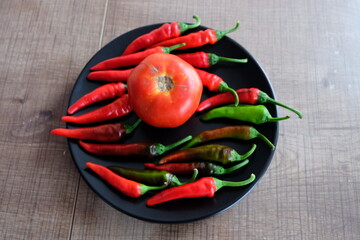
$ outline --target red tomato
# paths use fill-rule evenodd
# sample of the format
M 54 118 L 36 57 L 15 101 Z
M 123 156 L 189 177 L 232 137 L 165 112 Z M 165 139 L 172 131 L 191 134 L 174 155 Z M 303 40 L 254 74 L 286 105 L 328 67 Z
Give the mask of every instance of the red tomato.
M 145 122 L 155 127 L 170 128 L 178 127 L 187 121 L 195 112 L 199 104 L 203 87 L 200 79 L 194 68 L 189 64 L 175 55 L 162 53 L 158 53 L 149 56 L 140 63 L 132 72 L 129 77 L 127 82 L 129 99 L 135 113 Z

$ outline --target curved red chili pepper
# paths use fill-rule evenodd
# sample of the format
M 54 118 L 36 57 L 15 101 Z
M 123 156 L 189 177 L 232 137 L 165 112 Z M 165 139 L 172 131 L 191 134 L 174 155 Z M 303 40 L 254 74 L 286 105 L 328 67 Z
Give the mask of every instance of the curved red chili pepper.
M 196 70 L 202 82 L 203 86 L 207 87 L 210 91 L 227 92 L 228 92 L 234 96 L 235 100 L 235 106 L 237 106 L 239 102 L 238 96 L 235 90 L 229 87 L 227 83 L 219 76 L 215 74 L 210 73 L 203 70 L 197 69 Z
M 204 177 L 195 182 L 190 183 L 180 186 L 166 189 L 156 194 L 147 200 L 147 205 L 150 206 L 178 199 L 190 198 L 207 197 L 213 197 L 217 191 L 223 187 L 239 187 L 247 185 L 253 182 L 256 178 L 253 173 L 249 178 L 243 181 L 237 182 L 224 181 L 213 177 Z
M 145 158 L 147 159 L 150 158 L 161 155 L 166 152 L 176 147 L 185 142 L 189 141 L 193 137 L 189 136 L 179 141 L 166 146 L 159 143 L 143 142 L 124 144 L 107 144 L 87 143 L 79 140 L 79 144 L 87 151 L 94 154 L 106 156 L 134 157 Z
M 115 69 L 121 67 L 131 66 L 136 65 L 138 64 L 148 56 L 153 54 L 156 53 L 169 53 L 173 50 L 185 45 L 185 43 L 182 43 L 168 47 L 163 47 L 161 46 L 148 49 L 141 52 L 138 52 L 123 56 L 108 59 L 99 63 L 91 68 L 90 69 L 91 71 L 106 70 Z
M 132 67 L 131 69 L 121 70 L 106 70 L 100 71 L 90 72 L 87 77 L 88 80 L 105 81 L 111 81 L 115 82 L 122 81 L 122 82 L 127 81 L 128 78 L 133 69 Z
M 286 105 L 275 100 L 271 98 L 264 92 L 263 92 L 257 88 L 244 88 L 236 90 L 236 92 L 240 103 L 249 104 L 260 104 L 269 103 L 277 105 L 285 108 L 297 114 L 301 119 L 303 114 L 299 111 Z M 197 112 L 203 111 L 221 105 L 232 103 L 235 101 L 233 94 L 229 93 L 222 93 L 215 96 L 209 98 L 200 103 L 197 109 Z
M 94 103 L 113 98 L 120 97 L 126 92 L 126 86 L 123 82 L 120 82 L 116 83 L 111 83 L 104 85 L 101 86 L 97 88 L 91 92 L 85 95 L 79 99 L 73 104 L 68 108 L 68 114 L 72 114 L 87 106 L 88 106 Z
M 151 190 L 157 190 L 162 189 L 166 187 L 166 185 L 160 186 L 148 186 L 122 177 L 118 175 L 109 169 L 101 165 L 89 162 L 88 161 L 85 165 L 97 174 L 104 180 L 109 184 L 122 193 L 127 196 L 134 198 L 140 197 L 141 196 L 147 192 Z
M 120 117 L 125 115 L 132 111 L 132 108 L 129 102 L 129 99 L 128 94 L 124 94 L 124 95 L 117 99 L 111 103 L 95 110 L 78 116 L 64 116 L 63 115 L 62 120 L 66 122 L 79 123 L 83 124 L 84 123 L 92 123 L 104 121 Z
M 221 61 L 228 62 L 243 63 L 247 63 L 247 59 L 240 59 L 230 58 L 219 56 L 213 53 L 199 52 L 193 52 L 195 53 L 190 53 L 178 54 L 176 55 L 190 64 L 195 67 L 202 68 L 208 68 L 216 64 Z
M 166 23 L 159 27 L 160 28 L 155 29 L 148 33 L 138 37 L 131 43 L 127 47 L 124 51 L 122 55 L 127 55 L 138 51 L 152 45 L 165 40 L 177 37 L 187 30 L 192 29 L 197 27 L 201 24 L 201 20 L 197 15 L 192 16 L 196 19 L 196 23 L 191 25 L 183 23 L 174 22 L 170 23 Z
M 240 22 L 237 22 L 235 27 L 229 30 L 223 31 L 221 31 L 210 29 L 203 30 L 186 35 L 163 41 L 152 46 L 152 47 L 159 46 L 172 46 L 176 44 L 183 43 L 187 44 L 183 46 L 177 49 L 177 50 L 193 48 L 203 46 L 207 44 L 214 44 L 220 40 L 227 34 L 232 32 L 238 29 L 240 25 Z
M 59 128 L 55 129 L 50 132 L 52 134 L 74 139 L 89 140 L 93 140 L 103 142 L 114 142 L 118 141 L 122 139 L 127 135 L 134 131 L 134 130 L 138 125 L 141 121 L 141 118 L 132 125 L 126 125 L 119 123 L 113 123 L 107 124 L 91 127 L 70 129 L 66 128 Z

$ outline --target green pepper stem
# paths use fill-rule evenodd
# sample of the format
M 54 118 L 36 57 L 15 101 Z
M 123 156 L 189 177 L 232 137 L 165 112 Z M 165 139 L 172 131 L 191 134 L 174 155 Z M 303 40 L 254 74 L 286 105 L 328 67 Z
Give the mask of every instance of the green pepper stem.
M 256 138 L 256 137 L 261 139 L 262 140 L 273 149 L 275 149 L 275 147 L 271 141 L 264 135 L 262 134 L 253 127 L 251 127 L 250 132 L 251 139 L 252 138 Z
M 161 155 L 166 152 L 186 142 L 192 139 L 192 136 L 188 136 L 178 141 L 166 146 L 162 144 L 159 143 L 155 144 L 156 148 L 156 155 Z
M 247 159 L 245 160 L 240 163 L 229 168 L 224 168 L 220 166 L 217 166 L 215 170 L 215 175 L 223 175 L 228 174 L 237 170 L 241 168 L 249 163 L 249 160 Z
M 270 97 L 264 92 L 260 91 L 258 97 L 260 103 L 271 103 L 285 108 L 293 112 L 299 116 L 299 118 L 303 118 L 301 117 L 303 116 L 301 112 L 282 103 L 277 101 L 274 99 Z
M 161 47 L 163 48 L 163 52 L 165 53 L 169 53 L 174 50 L 181 47 L 186 45 L 186 43 L 182 43 L 168 47 Z
M 142 195 L 148 192 L 148 191 L 155 190 L 159 190 L 163 189 L 167 187 L 167 185 L 165 184 L 161 186 L 149 186 L 144 184 L 140 184 L 140 191 L 141 195 Z
M 236 26 L 234 28 L 227 30 L 224 31 L 214 30 L 216 34 L 216 37 L 218 41 L 223 38 L 226 34 L 233 32 L 239 28 L 240 24 L 239 20 L 238 22 L 237 20 Z
M 180 28 L 180 32 L 182 33 L 190 29 L 193 29 L 200 26 L 201 22 L 201 18 L 200 20 L 199 16 L 195 15 L 194 14 L 193 18 L 196 19 L 196 23 L 192 24 L 189 25 L 189 24 L 184 23 L 180 22 L 178 23 Z
M 229 87 L 227 83 L 223 81 L 224 82 L 221 82 L 218 88 L 218 91 L 222 93 L 225 92 L 231 92 L 235 98 L 235 101 L 234 105 L 237 106 L 239 105 L 239 97 L 237 93 L 234 89 Z
M 197 177 L 199 172 L 198 169 L 195 168 L 193 171 L 193 174 L 191 178 L 186 182 L 184 184 L 190 183 L 195 181 Z
M 285 116 L 283 117 L 279 117 L 275 118 L 273 117 L 268 120 L 270 122 L 275 122 L 288 119 L 291 117 L 289 116 Z
M 256 178 L 257 177 L 253 174 L 251 174 L 251 176 L 247 179 L 243 181 L 238 182 L 226 181 L 215 178 L 213 178 L 215 182 L 216 186 L 216 190 L 218 190 L 223 187 L 239 187 L 247 185 L 253 182 Z
M 248 61 L 248 59 L 246 58 L 242 59 L 238 59 L 225 57 L 219 56 L 213 53 L 208 53 L 208 61 L 211 66 L 215 65 L 216 64 L 221 61 L 224 62 L 228 62 L 243 63 L 247 63 Z
M 136 122 L 130 125 L 125 125 L 126 133 L 127 134 L 131 134 L 141 122 L 142 120 L 139 118 Z
M 237 154 L 239 153 L 234 154 L 233 161 L 239 161 L 247 159 L 248 157 L 252 155 L 255 150 L 256 150 L 257 146 L 256 144 L 253 144 L 250 150 L 244 154 L 243 155 Z

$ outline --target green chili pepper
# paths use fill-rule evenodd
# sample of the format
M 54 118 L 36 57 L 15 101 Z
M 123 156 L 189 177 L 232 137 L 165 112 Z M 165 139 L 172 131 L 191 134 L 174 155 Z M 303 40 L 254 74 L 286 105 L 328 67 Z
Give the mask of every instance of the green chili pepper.
M 259 138 L 267 144 L 273 149 L 275 148 L 271 141 L 258 131 L 254 127 L 246 125 L 240 125 L 238 126 L 228 126 L 204 131 L 197 135 L 192 138 L 185 146 L 181 148 L 181 150 L 206 142 L 214 140 L 222 139 L 227 138 L 245 140 L 250 140 L 255 138 Z
M 211 110 L 200 118 L 205 121 L 218 118 L 227 118 L 241 121 L 250 122 L 256 124 L 260 124 L 268 122 L 275 122 L 287 119 L 291 116 L 279 117 L 276 118 L 271 116 L 267 108 L 263 105 L 240 105 L 238 106 L 227 106 L 216 108 Z
M 188 181 L 183 183 L 173 174 L 166 171 L 149 170 L 141 169 L 126 168 L 122 167 L 114 166 L 109 166 L 108 169 L 125 178 L 138 182 L 149 185 L 156 186 L 160 186 L 164 185 L 173 187 L 182 185 L 187 183 L 192 182 L 197 178 L 198 173 L 197 169 L 193 171 L 193 177 Z
M 230 147 L 224 145 L 214 144 L 207 145 L 191 148 L 186 149 L 175 152 L 164 157 L 159 160 L 159 164 L 162 164 L 172 162 L 181 162 L 200 161 L 198 160 L 217 162 L 225 165 L 234 162 L 242 161 L 249 157 L 256 149 L 256 144 L 253 144 L 251 149 L 245 154 L 241 155 L 234 149 Z

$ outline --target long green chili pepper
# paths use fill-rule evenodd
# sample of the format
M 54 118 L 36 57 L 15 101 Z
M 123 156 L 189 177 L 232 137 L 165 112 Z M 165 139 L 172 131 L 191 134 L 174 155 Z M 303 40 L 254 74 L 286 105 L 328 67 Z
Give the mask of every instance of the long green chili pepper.
M 259 138 L 267 144 L 273 149 L 276 147 L 262 134 L 252 126 L 244 125 L 240 125 L 236 126 L 228 126 L 204 131 L 199 134 L 195 136 L 180 149 L 185 149 L 206 142 L 214 140 L 227 138 L 243 140 L 250 140 L 255 138 Z
M 186 162 L 199 161 L 199 160 L 215 162 L 220 163 L 224 165 L 234 162 L 242 161 L 246 159 L 254 152 L 256 148 L 256 144 L 253 144 L 251 149 L 245 154 L 241 155 L 234 149 L 230 147 L 224 145 L 214 144 L 207 145 L 191 148 L 186 149 L 175 152 L 164 157 L 159 160 L 159 164 L 174 162 Z
M 172 187 L 182 185 L 191 182 L 195 180 L 198 174 L 198 170 L 193 169 L 192 173 L 193 175 L 189 181 L 185 182 L 180 182 L 180 181 L 175 174 L 165 171 L 152 170 L 140 169 L 127 168 L 115 166 L 109 166 L 108 168 L 117 174 L 123 177 L 134 181 L 153 186 L 164 185 Z
M 157 164 L 149 163 L 145 163 L 144 166 L 149 169 L 161 171 L 165 171 L 173 174 L 180 175 L 191 175 L 196 168 L 202 176 L 223 175 L 231 173 L 241 168 L 249 163 L 247 159 L 229 168 L 225 168 L 219 165 L 214 164 L 209 162 L 205 162 L 173 163 Z
M 200 118 L 205 121 L 218 118 L 227 118 L 242 121 L 250 122 L 256 124 L 262 124 L 268 122 L 275 122 L 287 119 L 291 116 L 279 117 L 276 118 L 271 116 L 267 108 L 263 105 L 240 105 L 238 106 L 227 106 L 216 108 L 211 110 Z

